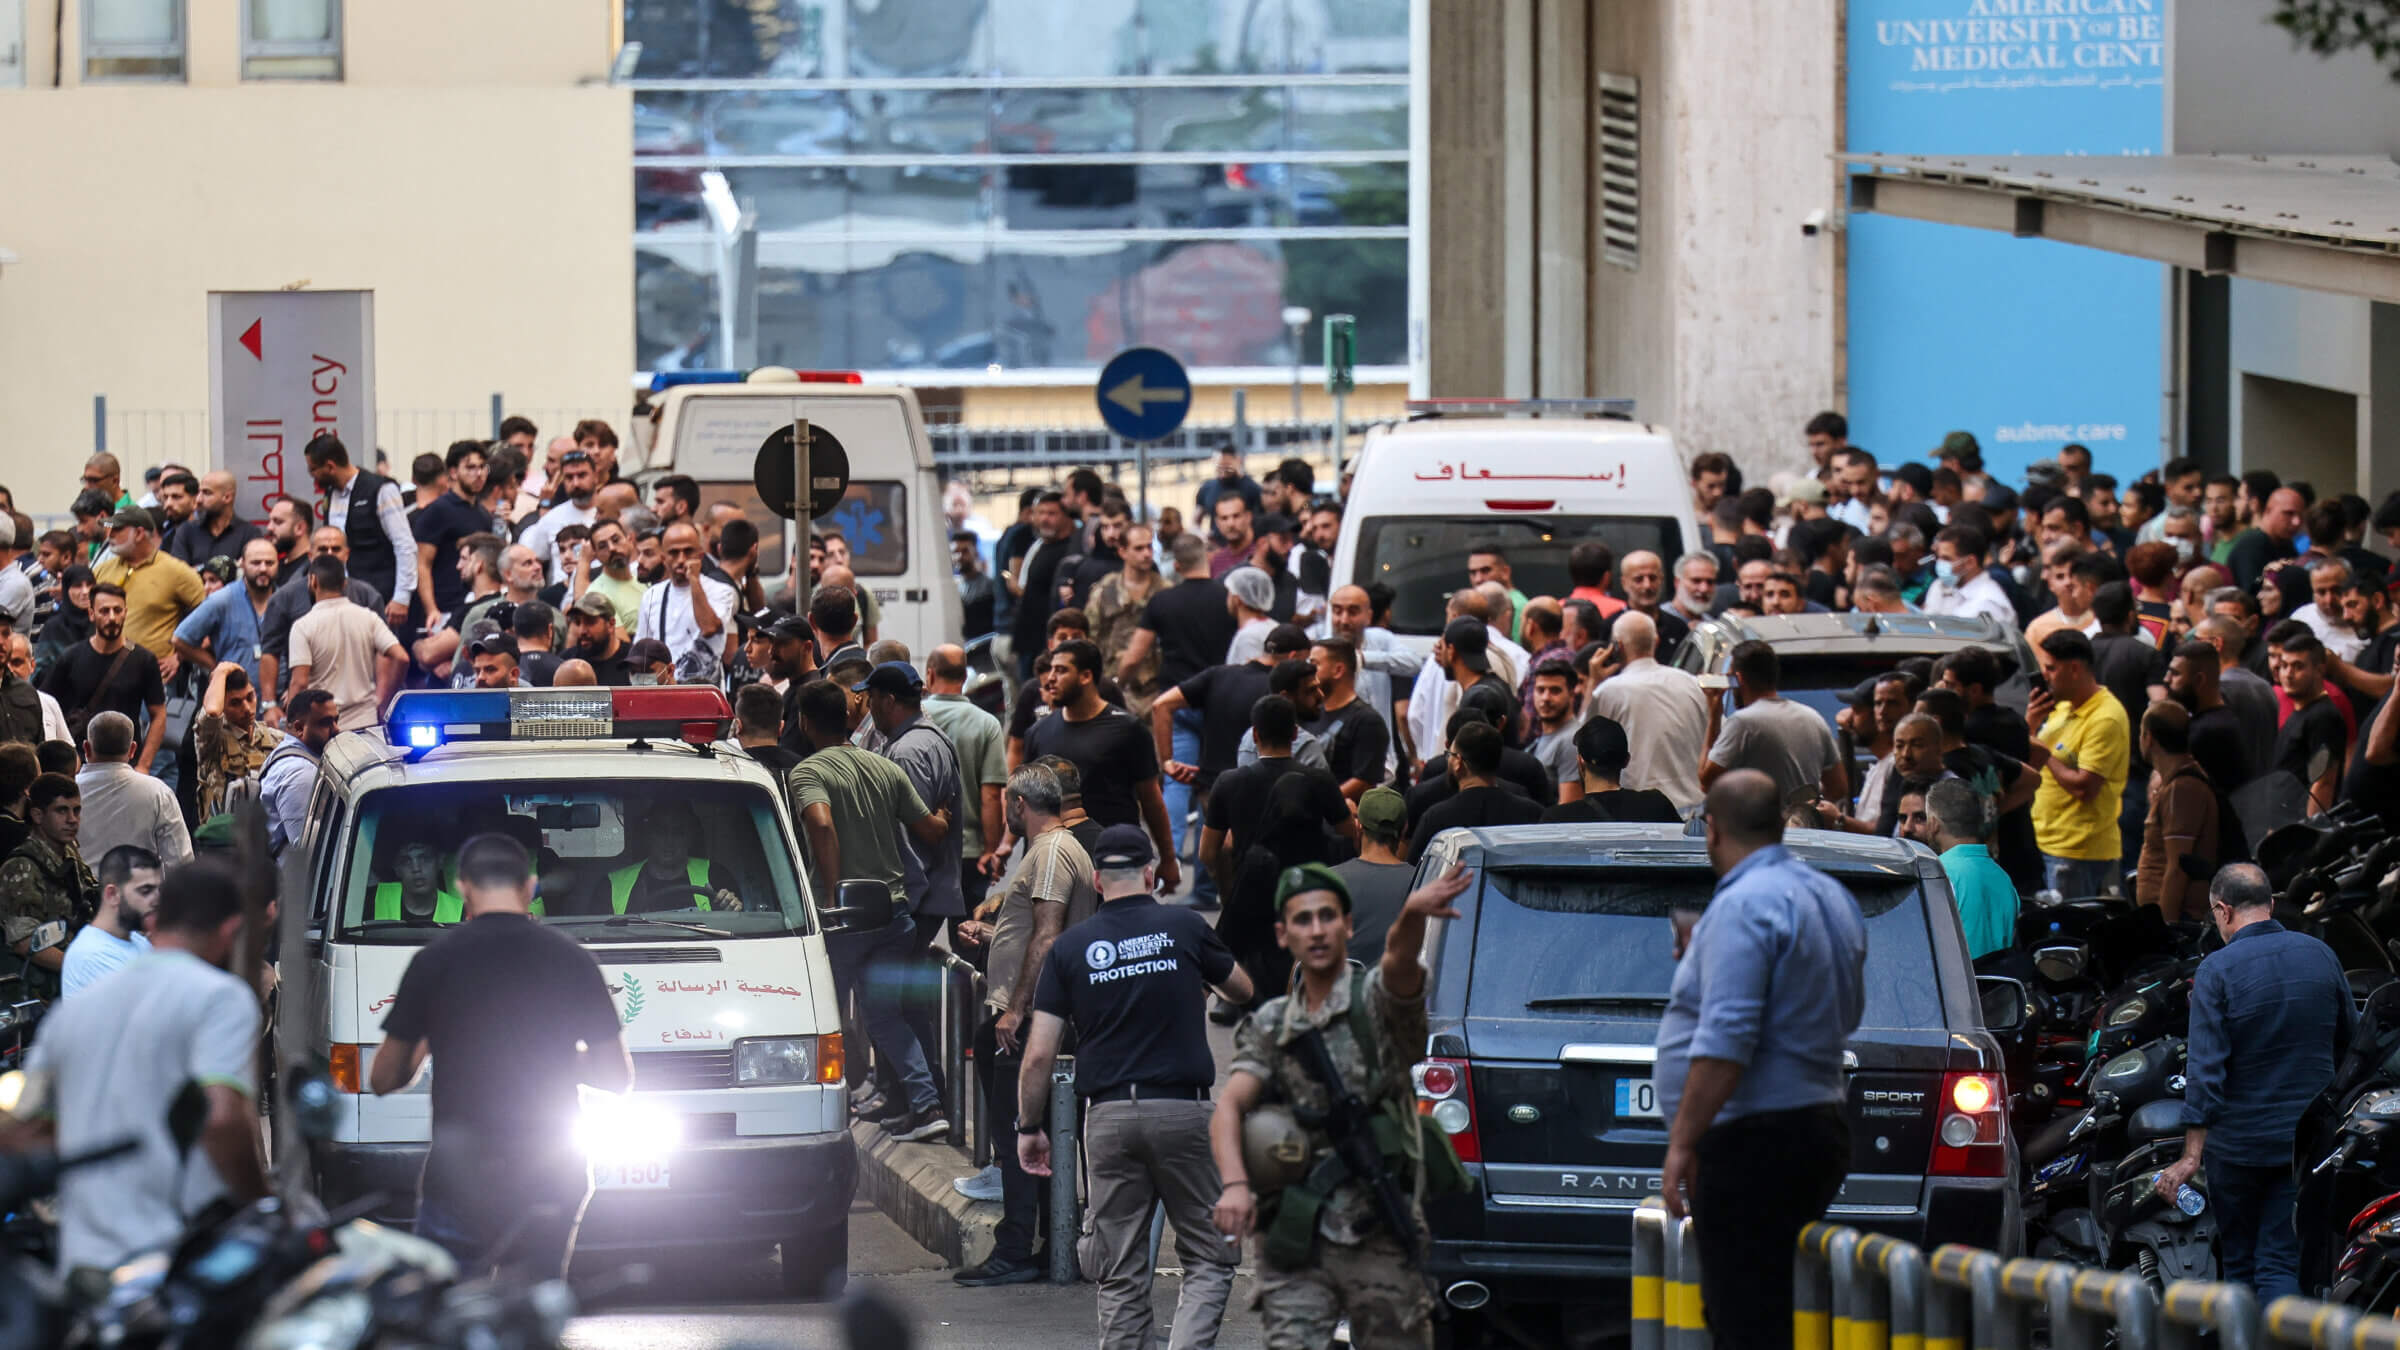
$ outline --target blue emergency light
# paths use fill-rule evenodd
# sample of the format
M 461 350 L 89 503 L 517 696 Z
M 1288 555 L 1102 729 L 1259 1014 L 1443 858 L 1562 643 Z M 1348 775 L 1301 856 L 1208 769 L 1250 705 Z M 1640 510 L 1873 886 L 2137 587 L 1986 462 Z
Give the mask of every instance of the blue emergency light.
M 732 712 L 724 693 L 713 686 L 611 687 L 434 690 L 405 692 L 396 697 L 387 716 L 387 740 L 407 750 L 410 760 L 453 742 L 579 739 L 635 739 L 658 736 L 704 746 L 727 735 Z

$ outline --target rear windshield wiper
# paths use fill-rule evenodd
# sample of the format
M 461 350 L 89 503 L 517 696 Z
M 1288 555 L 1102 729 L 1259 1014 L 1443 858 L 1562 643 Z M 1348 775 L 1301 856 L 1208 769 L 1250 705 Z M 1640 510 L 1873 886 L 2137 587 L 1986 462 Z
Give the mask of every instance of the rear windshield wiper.
M 636 924 L 677 929 L 714 937 L 731 937 L 731 931 L 690 923 L 662 920 L 639 914 L 618 914 L 604 917 L 585 915 L 552 916 L 558 923 L 586 923 L 597 922 L 605 926 L 622 928 Z
M 1576 995 L 1546 996 L 1529 1000 L 1525 1005 L 1530 1011 L 1557 1008 L 1610 1008 L 1665 1009 L 1670 1001 L 1664 997 L 1621 995 L 1589 994 Z

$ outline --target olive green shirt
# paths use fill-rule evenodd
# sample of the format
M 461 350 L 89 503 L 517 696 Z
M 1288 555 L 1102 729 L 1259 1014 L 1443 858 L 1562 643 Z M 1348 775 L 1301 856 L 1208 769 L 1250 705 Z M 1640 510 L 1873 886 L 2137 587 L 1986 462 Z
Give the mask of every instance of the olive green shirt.
M 921 899 L 905 894 L 906 825 L 931 814 L 900 768 L 882 756 L 846 744 L 817 751 L 792 769 L 787 779 L 791 809 L 796 819 L 811 805 L 827 806 L 840 847 L 843 876 L 831 878 L 818 874 L 814 858 L 809 862 L 820 904 L 830 904 L 840 881 L 877 880 L 887 884 L 897 904 Z

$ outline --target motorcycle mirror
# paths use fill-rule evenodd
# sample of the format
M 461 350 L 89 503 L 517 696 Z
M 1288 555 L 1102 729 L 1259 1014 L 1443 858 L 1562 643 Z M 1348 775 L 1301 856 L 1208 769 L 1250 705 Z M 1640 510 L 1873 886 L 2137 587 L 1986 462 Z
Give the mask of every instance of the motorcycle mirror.
M 285 1078 L 285 1095 L 291 1110 L 295 1129 L 303 1138 L 320 1142 L 331 1138 L 335 1132 L 342 1103 L 342 1096 L 325 1066 L 296 1064 L 287 1067 Z
M 2019 980 L 2007 976 L 1984 975 L 1976 977 L 1983 1022 L 1986 1029 L 1997 1032 L 2011 1032 L 2023 1029 L 2028 1019 L 2030 1002 L 2025 985 Z
M 198 1140 L 208 1120 L 210 1109 L 205 1088 L 196 1080 L 186 1080 L 169 1105 L 166 1117 L 167 1127 L 179 1155 L 187 1154 Z

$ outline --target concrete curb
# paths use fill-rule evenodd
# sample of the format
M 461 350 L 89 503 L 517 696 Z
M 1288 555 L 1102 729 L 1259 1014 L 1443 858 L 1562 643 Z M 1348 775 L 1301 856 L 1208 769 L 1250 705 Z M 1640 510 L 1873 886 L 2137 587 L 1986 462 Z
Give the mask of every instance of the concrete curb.
M 991 1255 L 1002 1210 L 999 1203 L 971 1201 L 958 1193 L 952 1182 L 977 1170 L 962 1151 L 947 1144 L 899 1142 L 875 1125 L 856 1121 L 851 1128 L 860 1161 L 859 1191 L 916 1241 L 957 1269 L 982 1263 Z

